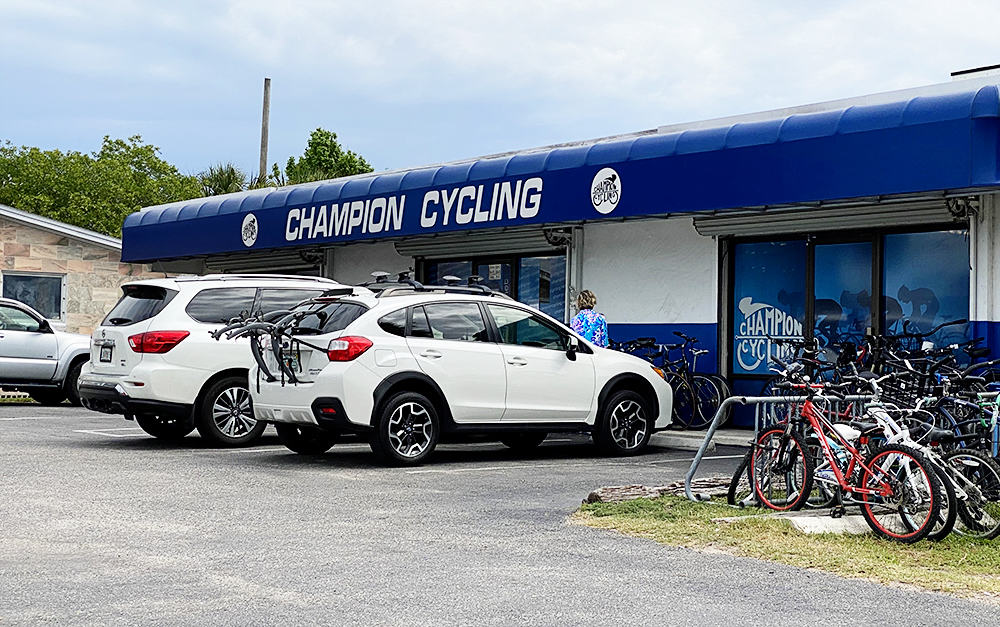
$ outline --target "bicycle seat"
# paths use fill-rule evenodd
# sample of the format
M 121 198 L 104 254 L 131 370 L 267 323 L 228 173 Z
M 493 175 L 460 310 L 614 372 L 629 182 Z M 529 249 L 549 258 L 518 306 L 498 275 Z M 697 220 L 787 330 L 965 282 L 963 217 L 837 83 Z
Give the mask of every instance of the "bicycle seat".
M 926 440 L 932 442 L 950 442 L 955 440 L 957 435 L 952 431 L 938 428 L 926 423 L 919 423 L 910 427 L 911 437 L 918 440 Z
M 847 423 L 852 427 L 862 432 L 863 435 L 867 435 L 872 431 L 880 431 L 880 427 L 877 423 L 873 422 L 852 421 Z
M 697 356 L 705 354 L 709 352 L 708 350 L 704 349 L 695 349 L 691 351 L 693 355 Z

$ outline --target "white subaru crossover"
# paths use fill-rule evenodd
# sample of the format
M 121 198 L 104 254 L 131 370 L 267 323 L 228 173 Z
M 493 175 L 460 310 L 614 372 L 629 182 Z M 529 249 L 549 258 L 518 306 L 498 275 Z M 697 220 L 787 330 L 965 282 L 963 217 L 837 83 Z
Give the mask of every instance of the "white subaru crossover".
M 220 446 L 246 446 L 256 441 L 267 426 L 254 420 L 248 385 L 248 371 L 254 362 L 247 340 L 215 341 L 210 334 L 235 318 L 251 316 L 262 311 L 288 309 L 339 284 L 329 279 L 297 276 L 257 275 L 213 275 L 146 280 L 124 284 L 122 297 L 93 333 L 90 357 L 79 377 L 80 400 L 87 409 L 125 415 L 150 435 L 161 439 L 178 440 L 197 428 L 201 436 Z
M 551 432 L 588 432 L 607 454 L 628 455 L 642 451 L 653 432 L 667 427 L 671 419 L 672 392 L 661 371 L 637 357 L 591 345 L 558 320 L 482 286 L 429 286 L 410 281 L 334 289 L 290 312 L 279 312 L 227 328 L 221 335 L 251 338 L 256 366 L 250 373 L 250 388 L 256 420 L 275 424 L 279 439 L 294 452 L 317 455 L 329 450 L 342 434 L 360 434 L 368 439 L 375 454 L 390 464 L 415 464 L 427 458 L 442 437 L 492 436 L 514 449 L 536 447 Z

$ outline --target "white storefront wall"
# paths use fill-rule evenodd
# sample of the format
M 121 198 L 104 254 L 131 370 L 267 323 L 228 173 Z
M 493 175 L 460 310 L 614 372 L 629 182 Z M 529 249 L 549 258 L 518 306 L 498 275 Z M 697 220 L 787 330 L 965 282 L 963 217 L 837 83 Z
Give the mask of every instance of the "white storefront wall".
M 599 299 L 598 309 L 613 323 L 668 324 L 716 324 L 718 303 L 718 268 L 717 245 L 715 239 L 697 234 L 690 218 L 675 218 L 663 220 L 647 220 L 608 224 L 589 224 L 584 227 L 585 234 L 581 286 L 594 292 Z

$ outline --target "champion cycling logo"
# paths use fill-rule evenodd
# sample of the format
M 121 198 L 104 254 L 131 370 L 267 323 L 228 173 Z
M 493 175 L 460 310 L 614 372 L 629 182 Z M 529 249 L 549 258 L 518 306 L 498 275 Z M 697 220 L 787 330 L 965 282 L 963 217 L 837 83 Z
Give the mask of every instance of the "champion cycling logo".
M 621 180 L 617 172 L 611 168 L 602 168 L 595 176 L 592 183 L 591 196 L 593 206 L 600 214 L 609 214 L 616 208 L 621 198 L 622 190 Z
M 766 367 L 770 365 L 772 357 L 790 359 L 794 358 L 794 351 L 791 347 L 773 344 L 773 339 L 803 339 L 803 324 L 795 318 L 778 307 L 764 303 L 754 303 L 752 297 L 741 298 L 738 304 L 738 311 L 742 317 L 742 321 L 737 317 L 735 321 L 734 348 L 738 365 L 746 372 L 766 371 Z
M 252 247 L 257 240 L 259 228 L 258 227 L 258 222 L 254 214 L 248 213 L 243 220 L 241 230 L 241 236 L 243 244 L 247 247 Z

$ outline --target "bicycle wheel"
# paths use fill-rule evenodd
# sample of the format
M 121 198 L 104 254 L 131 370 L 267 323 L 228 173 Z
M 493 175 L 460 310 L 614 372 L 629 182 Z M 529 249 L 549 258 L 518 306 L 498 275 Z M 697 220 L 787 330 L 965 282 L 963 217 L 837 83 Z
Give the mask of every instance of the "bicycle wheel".
M 954 529 L 958 512 L 958 501 L 954 484 L 949 477 L 947 470 L 932 462 L 931 467 L 938 476 L 942 488 L 939 492 L 940 507 L 931 531 L 927 536 L 927 540 L 939 541 L 945 538 Z M 915 528 L 914 524 L 907 518 L 908 524 Z
M 712 421 L 722 402 L 721 392 L 713 380 L 703 375 L 693 375 L 691 379 L 696 399 L 696 410 L 690 427 L 696 429 L 706 428 Z
M 944 456 L 952 481 L 966 494 L 966 498 L 958 503 L 958 523 L 955 528 L 956 533 L 987 539 L 993 539 L 1000 536 L 1000 466 L 986 454 L 976 450 L 965 449 L 951 452 Z
M 941 501 L 940 495 L 942 488 L 940 480 L 923 454 L 916 450 L 902 445 L 892 445 L 875 450 L 865 462 L 866 469 L 859 485 L 877 494 L 861 494 L 861 508 L 862 514 L 873 531 L 882 538 L 909 544 L 925 538 L 933 529 L 938 518 Z
M 697 410 L 696 400 L 691 386 L 682 376 L 675 374 L 667 374 L 667 381 L 671 386 L 673 393 L 672 416 L 672 426 L 681 429 L 688 429 L 694 420 Z
M 813 475 L 814 479 L 811 490 L 804 506 L 811 509 L 824 509 L 834 505 L 840 486 L 816 479 L 817 470 L 826 463 L 823 450 L 814 434 L 810 434 L 805 440 L 807 454 L 812 458 Z
M 793 433 L 786 433 L 784 428 L 776 427 L 764 431 L 758 438 L 754 446 L 751 463 L 751 479 L 757 499 L 766 507 L 780 511 L 798 510 L 804 505 L 812 489 L 813 479 L 813 468 L 812 461 L 800 437 Z
M 727 504 L 740 507 L 758 506 L 758 504 L 750 477 L 750 465 L 752 457 L 752 448 L 743 458 L 740 464 L 734 473 L 730 482 L 727 494 Z

